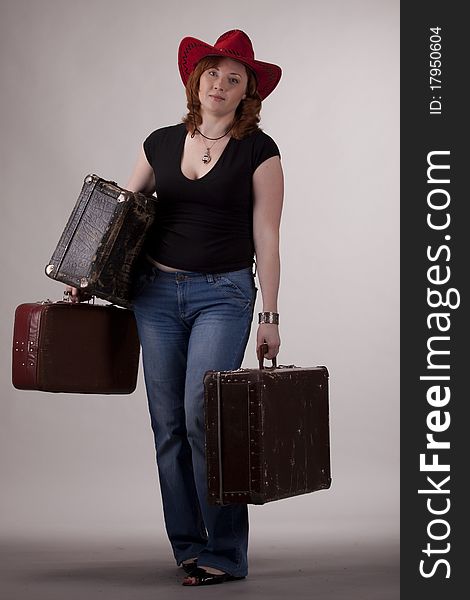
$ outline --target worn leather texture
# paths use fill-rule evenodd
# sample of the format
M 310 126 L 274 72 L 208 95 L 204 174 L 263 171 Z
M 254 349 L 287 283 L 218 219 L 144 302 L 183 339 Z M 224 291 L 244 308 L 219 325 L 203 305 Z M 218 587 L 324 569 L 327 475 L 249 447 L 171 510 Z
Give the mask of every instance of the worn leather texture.
M 19 305 L 15 312 L 12 355 L 12 383 L 17 389 L 56 392 L 108 394 L 130 394 L 135 390 L 138 371 L 140 348 L 134 315 L 131 310 L 109 305 L 64 302 L 27 303 Z
M 95 175 L 90 175 L 85 178 L 79 197 L 56 247 L 46 268 L 46 274 L 53 279 L 81 289 L 88 293 L 125 307 L 129 307 L 132 282 L 133 269 L 140 254 L 148 231 L 153 222 L 155 215 L 156 197 L 131 192 Z
M 240 369 L 233 371 L 208 371 L 204 376 L 205 400 L 206 452 L 208 487 L 208 501 L 213 504 L 247 503 L 260 504 L 328 488 L 331 484 L 329 430 L 328 389 L 329 374 L 326 367 L 299 368 L 292 365 L 258 369 Z

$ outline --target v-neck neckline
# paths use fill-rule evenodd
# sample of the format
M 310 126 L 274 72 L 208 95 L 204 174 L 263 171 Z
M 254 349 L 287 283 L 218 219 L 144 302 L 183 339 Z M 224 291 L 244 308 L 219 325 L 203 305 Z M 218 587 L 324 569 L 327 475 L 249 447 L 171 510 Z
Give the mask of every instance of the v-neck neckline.
M 211 172 L 215 169 L 223 157 L 227 149 L 231 143 L 233 139 L 231 135 L 226 145 L 222 151 L 219 157 L 213 165 L 205 174 L 198 178 L 194 179 L 187 177 L 183 172 L 182 167 L 182 163 L 185 144 L 187 137 L 190 133 L 186 131 L 186 127 L 184 124 L 184 131 L 186 133 L 182 136 L 182 140 L 180 145 L 179 160 L 179 171 L 182 177 L 186 180 L 191 182 L 195 182 L 200 181 L 208 177 Z

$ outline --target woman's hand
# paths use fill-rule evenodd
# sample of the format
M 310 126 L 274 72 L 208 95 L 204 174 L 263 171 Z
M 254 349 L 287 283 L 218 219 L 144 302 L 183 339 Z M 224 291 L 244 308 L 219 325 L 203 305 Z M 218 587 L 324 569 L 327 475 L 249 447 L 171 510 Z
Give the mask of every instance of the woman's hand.
M 268 351 L 263 357 L 267 359 L 271 359 L 278 355 L 280 344 L 279 327 L 277 324 L 269 323 L 262 323 L 258 325 L 256 349 L 258 360 L 261 358 L 260 347 L 263 343 L 268 343 Z
M 80 289 L 67 285 L 65 287 L 65 294 L 69 295 L 71 302 L 75 303 L 79 303 L 86 298 L 82 297 L 82 293 Z

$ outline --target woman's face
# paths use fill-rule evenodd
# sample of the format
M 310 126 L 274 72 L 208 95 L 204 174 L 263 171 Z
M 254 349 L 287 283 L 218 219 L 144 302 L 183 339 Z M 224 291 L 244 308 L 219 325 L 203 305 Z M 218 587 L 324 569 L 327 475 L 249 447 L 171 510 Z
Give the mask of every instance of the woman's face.
M 217 66 L 209 68 L 201 74 L 199 85 L 199 99 L 201 103 L 201 114 L 207 113 L 222 116 L 234 113 L 239 103 L 245 96 L 248 79 L 245 67 L 242 63 L 228 58 L 224 58 L 219 61 Z

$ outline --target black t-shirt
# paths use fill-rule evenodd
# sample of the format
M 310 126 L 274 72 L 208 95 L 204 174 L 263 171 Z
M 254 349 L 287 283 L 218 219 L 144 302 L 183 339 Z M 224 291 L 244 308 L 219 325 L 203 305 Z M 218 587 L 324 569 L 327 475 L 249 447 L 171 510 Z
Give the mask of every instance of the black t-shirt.
M 210 171 L 199 179 L 191 180 L 182 174 L 181 161 L 187 131 L 185 123 L 154 130 L 145 140 L 143 146 L 148 161 L 155 173 L 157 204 L 157 215 L 146 242 L 146 252 L 158 262 L 177 269 L 211 273 L 217 273 L 245 268 L 253 264 L 254 247 L 252 225 L 253 204 L 252 177 L 257 167 L 267 159 L 280 153 L 276 143 L 266 134 L 259 130 L 241 140 L 230 138 L 222 154 Z

